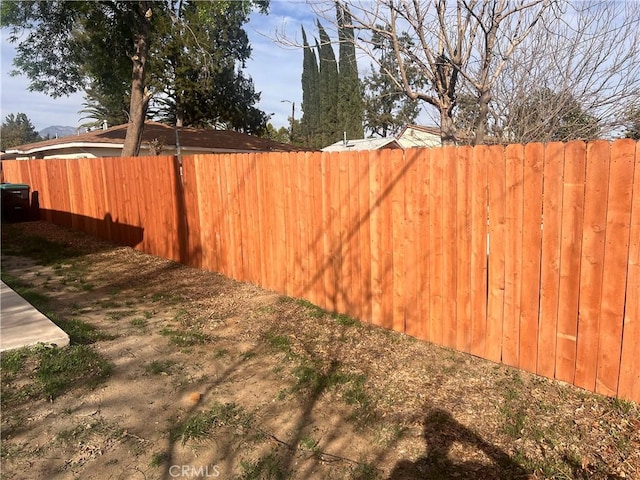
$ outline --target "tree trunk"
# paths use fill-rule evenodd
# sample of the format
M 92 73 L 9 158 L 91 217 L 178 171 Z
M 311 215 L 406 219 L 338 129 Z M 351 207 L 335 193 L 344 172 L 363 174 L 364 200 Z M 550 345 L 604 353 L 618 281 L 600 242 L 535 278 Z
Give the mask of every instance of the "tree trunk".
M 488 90 L 486 90 L 481 92 L 478 98 L 478 114 L 475 123 L 475 137 L 473 141 L 473 145 L 479 145 L 485 142 L 487 122 L 489 108 L 489 104 L 491 97 Z
M 441 118 L 441 141 L 442 145 L 456 145 L 456 129 L 455 125 L 451 116 L 451 108 L 440 108 Z
M 122 157 L 138 156 L 140 148 L 149 98 L 145 88 L 146 66 L 149 46 L 151 15 L 151 9 L 147 7 L 147 1 L 139 1 L 140 31 L 135 35 L 134 42 L 135 52 L 131 59 L 133 63 L 130 108 L 129 113 L 130 117 L 122 152 Z

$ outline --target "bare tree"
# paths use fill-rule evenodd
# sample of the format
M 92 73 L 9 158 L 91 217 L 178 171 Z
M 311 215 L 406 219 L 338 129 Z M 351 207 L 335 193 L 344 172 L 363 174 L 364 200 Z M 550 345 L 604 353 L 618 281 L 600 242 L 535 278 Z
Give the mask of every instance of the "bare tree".
M 555 12 L 553 0 L 456 0 L 452 1 L 442 0 L 427 1 L 413 0 L 364 0 L 349 2 L 353 25 L 360 33 L 354 40 L 359 50 L 369 56 L 407 96 L 414 100 L 422 100 L 436 109 L 440 116 L 441 138 L 444 145 L 457 142 L 456 126 L 452 115 L 459 90 L 464 87 L 472 91 L 478 105 L 474 143 L 482 143 L 484 139 L 493 89 L 513 54 L 541 20 Z M 376 38 L 393 44 L 397 69 L 389 69 L 376 60 L 380 45 Z M 420 89 L 408 76 L 409 69 L 418 69 L 426 80 Z M 401 40 L 407 34 L 416 42 L 413 46 Z M 315 3 L 316 14 L 323 15 L 323 9 Z
M 491 106 L 492 125 L 503 140 L 520 142 L 562 140 L 578 138 L 587 139 L 597 136 L 612 137 L 622 134 L 628 122 L 630 107 L 640 103 L 640 4 L 636 2 L 593 2 L 564 3 L 561 15 L 548 19 L 533 32 L 513 55 L 495 86 Z M 523 107 L 528 105 L 526 115 L 522 115 Z M 594 129 L 593 119 L 597 122 L 598 130 Z

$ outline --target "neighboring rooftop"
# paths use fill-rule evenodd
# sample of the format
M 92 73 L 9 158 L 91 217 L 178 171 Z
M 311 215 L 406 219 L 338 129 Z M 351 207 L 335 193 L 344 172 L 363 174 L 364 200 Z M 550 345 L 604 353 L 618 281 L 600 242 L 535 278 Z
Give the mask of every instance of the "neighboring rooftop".
M 306 149 L 243 133 L 227 130 L 199 129 L 187 127 L 175 127 L 156 122 L 146 121 L 141 146 L 141 154 L 146 155 L 151 153 L 150 142 L 161 146 L 161 154 L 173 154 L 176 150 L 176 135 L 183 154 L 210 153 L 242 153 L 279 151 L 284 152 L 297 151 Z M 71 136 L 50 139 L 9 148 L 1 158 L 53 158 L 59 155 L 68 157 L 72 156 L 112 156 L 122 149 L 128 124 L 124 124 L 104 129 L 99 129 Z
M 398 149 L 402 148 L 398 142 L 394 137 L 387 137 L 385 138 L 374 138 L 350 140 L 345 141 L 343 140 L 337 142 L 322 149 L 323 152 L 355 151 L 360 151 L 384 149 L 388 148 L 393 149 Z

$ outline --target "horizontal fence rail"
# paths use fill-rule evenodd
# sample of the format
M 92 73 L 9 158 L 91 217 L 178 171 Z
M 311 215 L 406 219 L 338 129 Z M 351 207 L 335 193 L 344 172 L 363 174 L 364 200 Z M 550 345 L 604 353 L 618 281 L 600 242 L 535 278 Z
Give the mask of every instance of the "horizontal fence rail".
M 637 141 L 621 140 L 584 142 L 335 153 L 273 153 L 184 156 L 181 165 L 171 156 L 155 157 L 3 161 L 6 181 L 29 184 L 38 194 L 44 219 L 189 265 L 250 282 L 389 329 L 601 393 L 640 402 L 640 154 Z

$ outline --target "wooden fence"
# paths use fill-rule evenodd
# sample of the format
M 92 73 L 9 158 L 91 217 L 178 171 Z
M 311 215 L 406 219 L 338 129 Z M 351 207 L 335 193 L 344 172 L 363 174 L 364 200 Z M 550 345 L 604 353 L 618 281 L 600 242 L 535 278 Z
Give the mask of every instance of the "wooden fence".
M 637 141 L 620 140 L 562 143 L 337 153 L 275 153 L 196 156 L 183 158 L 181 172 L 174 157 L 157 157 L 11 161 L 3 162 L 6 181 L 26 183 L 39 192 L 40 206 L 47 220 L 136 247 L 144 251 L 310 301 L 326 309 L 344 313 L 367 322 L 608 395 L 640 401 L 640 153 Z

